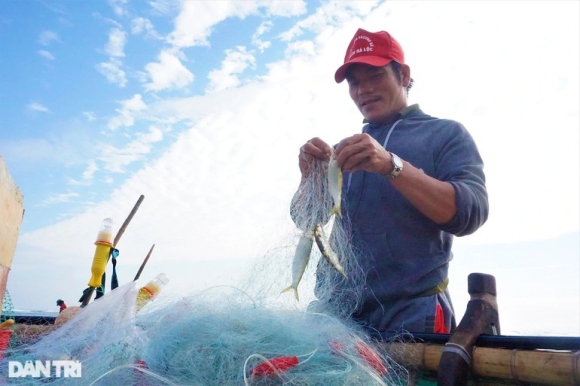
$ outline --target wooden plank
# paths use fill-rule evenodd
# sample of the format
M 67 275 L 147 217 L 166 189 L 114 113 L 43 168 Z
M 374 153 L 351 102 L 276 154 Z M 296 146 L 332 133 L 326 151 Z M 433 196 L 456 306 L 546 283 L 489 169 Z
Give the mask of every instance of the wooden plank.
M 16 247 L 19 231 L 23 216 L 23 195 L 13 181 L 2 157 L 0 155 L 0 311 L 3 299 L 6 288 L 8 277 Z

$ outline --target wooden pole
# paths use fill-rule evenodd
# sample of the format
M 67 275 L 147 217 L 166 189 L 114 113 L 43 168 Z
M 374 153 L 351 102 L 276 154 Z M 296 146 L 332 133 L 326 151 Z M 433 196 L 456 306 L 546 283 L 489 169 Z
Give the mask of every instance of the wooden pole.
M 148 253 L 146 257 L 142 263 L 133 281 L 137 281 L 139 279 L 142 272 L 150 257 L 153 250 L 155 246 L 155 244 L 153 244 Z
M 471 362 L 471 354 L 477 339 L 482 334 L 500 334 L 500 329 L 498 307 L 496 297 L 497 293 L 495 278 L 491 275 L 480 273 L 471 273 L 468 277 L 468 291 L 470 297 L 465 314 L 445 346 L 439 365 L 437 380 L 438 385 L 445 386 L 458 386 L 466 384 L 470 374 Z
M 128 225 L 134 216 L 142 202 L 144 198 L 144 195 L 141 195 L 128 216 L 120 228 L 115 237 L 113 245 L 116 246 L 124 233 Z M 90 288 L 88 292 L 84 298 L 82 304 L 81 302 L 81 307 L 85 307 L 89 303 L 92 298 L 95 288 Z
M 132 219 L 139 208 L 144 198 L 144 195 L 141 195 L 128 216 L 120 228 L 115 237 L 113 245 L 116 247 L 120 239 L 124 233 L 128 225 Z

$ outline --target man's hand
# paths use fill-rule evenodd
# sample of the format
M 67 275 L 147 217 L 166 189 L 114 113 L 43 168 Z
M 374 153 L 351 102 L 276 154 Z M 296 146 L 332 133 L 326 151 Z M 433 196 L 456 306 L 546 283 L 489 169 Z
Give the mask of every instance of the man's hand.
M 344 172 L 354 172 L 359 170 L 363 170 L 370 172 L 379 173 L 385 175 L 389 174 L 393 169 L 390 153 L 383 148 L 376 140 L 366 133 L 362 133 L 343 139 L 338 145 L 335 150 L 334 156 L 338 164 Z
M 312 161 L 315 159 L 329 161 L 332 150 L 329 145 L 319 138 L 315 137 L 308 141 L 300 148 L 299 157 L 299 167 L 303 176 L 307 174 L 310 168 Z

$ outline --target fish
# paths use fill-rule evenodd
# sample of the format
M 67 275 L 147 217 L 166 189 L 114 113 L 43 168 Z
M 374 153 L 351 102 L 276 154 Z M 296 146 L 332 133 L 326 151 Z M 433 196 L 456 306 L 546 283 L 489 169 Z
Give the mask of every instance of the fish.
M 291 285 L 282 290 L 282 293 L 293 290 L 296 300 L 299 301 L 299 296 L 297 288 L 301 280 L 309 261 L 314 239 L 311 231 L 302 235 L 299 240 L 295 253 L 292 269 L 292 281 Z
M 324 233 L 323 229 L 320 223 L 315 226 L 314 231 L 314 237 L 317 245 L 319 249 L 322 254 L 336 270 L 340 273 L 347 279 L 348 278 L 344 270 L 339 261 L 338 257 L 331 248 L 330 244 Z
M 341 201 L 342 190 L 343 182 L 343 177 L 341 169 L 338 165 L 336 159 L 331 155 L 328 167 L 327 175 L 328 181 L 328 186 L 329 192 L 333 200 L 333 206 L 330 211 L 329 216 L 331 216 L 336 213 L 342 218 Z

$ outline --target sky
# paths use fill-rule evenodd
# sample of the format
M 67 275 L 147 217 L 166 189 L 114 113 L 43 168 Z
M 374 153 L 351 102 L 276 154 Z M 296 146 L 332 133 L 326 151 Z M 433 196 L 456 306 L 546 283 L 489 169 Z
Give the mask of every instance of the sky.
M 333 77 L 357 28 L 389 31 L 402 45 L 415 82 L 408 103 L 418 103 L 428 115 L 460 121 L 474 137 L 484 161 L 490 202 L 490 220 L 473 235 L 455 239 L 449 286 L 459 319 L 467 305 L 467 274 L 478 271 L 496 276 L 502 333 L 580 336 L 580 1 L 233 1 L 121 0 L 76 2 L 53 0 L 0 1 L 0 155 L 24 197 L 25 212 L 7 287 L 15 309 L 56 311 L 56 298 L 75 306 L 89 279 L 95 239 L 103 218 L 113 218 L 117 230 L 142 194 L 142 204 L 117 245 L 120 252 L 117 268 L 121 284 L 132 280 L 150 247 L 156 246 L 140 280 L 145 282 L 163 271 L 170 278 L 168 293 L 182 293 L 267 278 L 277 283 L 265 286 L 273 299 L 290 304 L 293 295 L 278 292 L 289 284 L 292 254 L 299 235 L 289 217 L 288 206 L 300 179 L 297 160 L 299 146 L 315 135 L 332 144 L 361 130 L 362 117 L 348 96 L 347 85 L 335 83 Z M 309 269 L 300 290 L 307 292 L 315 274 Z

